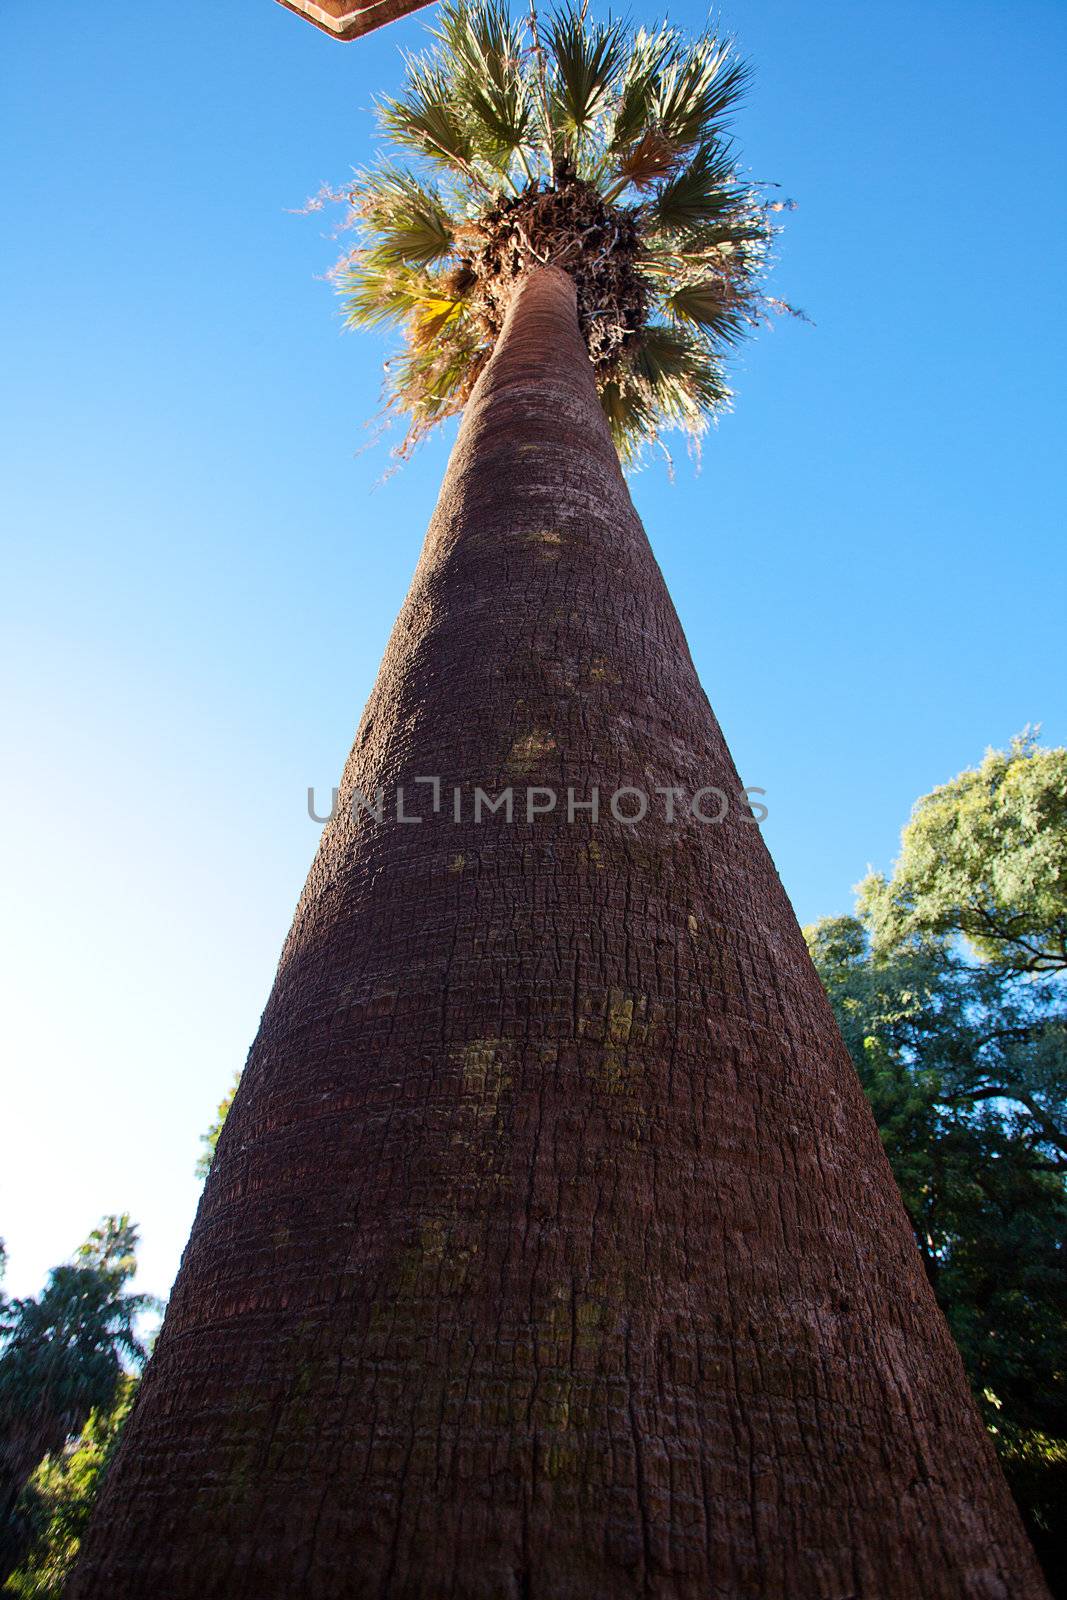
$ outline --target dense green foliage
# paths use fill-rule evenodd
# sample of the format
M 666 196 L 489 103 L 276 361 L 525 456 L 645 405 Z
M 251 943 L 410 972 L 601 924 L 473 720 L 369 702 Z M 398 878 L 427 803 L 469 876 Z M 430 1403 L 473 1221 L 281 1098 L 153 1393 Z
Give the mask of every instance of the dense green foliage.
M 1043 749 L 1029 730 L 1016 738 L 1008 751 L 989 750 L 980 766 L 965 772 L 918 801 L 902 837 L 902 851 L 890 881 L 873 874 L 861 887 L 865 913 L 876 944 L 889 950 L 914 933 L 964 934 L 980 961 L 1022 972 L 1051 972 L 1067 970 L 1067 749 Z
M 132 1405 L 138 1379 L 129 1373 L 121 1375 L 111 1409 L 94 1408 L 80 1436 L 55 1455 L 48 1455 L 36 1470 L 23 1493 L 24 1513 L 31 1539 L 28 1553 L 19 1568 L 9 1576 L 3 1592 L 31 1600 L 60 1600 L 74 1563 L 105 1470 L 117 1445 L 123 1425 Z
M 7 1300 L 0 1309 L 0 1578 L 5 1578 L 22 1558 L 37 1527 L 34 1514 L 35 1496 L 22 1493 L 44 1456 L 58 1454 L 85 1426 L 93 1410 L 110 1414 L 128 1367 L 139 1368 L 146 1354 L 136 1327 L 137 1317 L 156 1305 L 151 1297 L 129 1293 L 126 1287 L 136 1270 L 137 1231 L 127 1215 L 106 1217 L 69 1263 L 53 1269 L 41 1297 Z
M 917 802 L 892 879 L 869 877 L 861 887 L 856 916 L 825 919 L 806 930 L 810 948 L 871 1103 L 932 1285 L 942 1305 L 1008 1477 L 1051 1576 L 1067 1566 L 1067 1276 L 1064 1269 L 1067 1154 L 1067 995 L 1060 967 L 1067 888 L 1067 750 L 1043 750 L 1026 737 Z
M 534 7 L 514 19 L 498 0 L 455 1 L 437 9 L 430 52 L 409 60 L 402 93 L 379 103 L 379 121 L 398 158 L 357 175 L 347 194 L 360 242 L 336 269 L 351 326 L 401 325 L 406 346 L 386 367 L 387 404 L 409 417 L 409 442 L 461 408 L 493 345 L 514 279 L 533 265 L 558 264 L 576 278 L 580 319 L 616 442 L 625 456 L 672 426 L 697 435 L 729 398 L 722 364 L 727 351 L 771 304 L 758 291 L 775 211 L 743 175 L 726 129 L 750 76 L 729 40 L 707 33 L 693 39 L 666 25 L 647 31 L 620 21 L 594 22 L 586 9 L 565 5 L 538 21 Z

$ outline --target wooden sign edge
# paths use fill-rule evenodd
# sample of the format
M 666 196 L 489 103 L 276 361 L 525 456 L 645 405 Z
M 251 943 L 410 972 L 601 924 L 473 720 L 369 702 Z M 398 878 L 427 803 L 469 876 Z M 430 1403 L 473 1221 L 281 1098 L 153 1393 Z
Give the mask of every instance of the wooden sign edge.
M 339 16 L 334 16 L 315 0 L 278 0 L 285 8 L 304 18 L 332 38 L 342 42 L 349 41 L 430 4 L 434 0 L 371 0 L 361 7 L 351 6 Z

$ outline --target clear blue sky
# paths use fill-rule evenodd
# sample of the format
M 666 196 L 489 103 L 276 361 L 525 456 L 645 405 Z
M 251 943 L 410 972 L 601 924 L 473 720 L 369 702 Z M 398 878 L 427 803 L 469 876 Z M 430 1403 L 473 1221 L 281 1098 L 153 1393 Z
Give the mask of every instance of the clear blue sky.
M 192 1218 L 198 1137 L 249 1046 L 315 842 L 304 791 L 335 781 L 411 573 L 449 443 L 438 439 L 380 488 L 388 447 L 360 453 L 377 399 L 381 344 L 343 333 L 324 273 L 335 253 L 322 218 L 290 215 L 324 181 L 338 183 L 373 151 L 372 90 L 398 84 L 401 48 L 419 44 L 419 18 L 340 47 L 268 0 L 194 0 L 133 29 L 121 4 L 5 8 L 0 108 L 3 562 L 6 812 L 1 838 L 4 1095 L 0 1227 L 11 1247 L 10 1290 L 30 1293 L 106 1210 L 130 1209 L 143 1227 L 143 1287 L 166 1293 Z M 736 365 L 737 408 L 709 439 L 699 477 L 682 456 L 674 485 L 657 466 L 635 480 L 635 495 L 745 781 L 769 790 L 766 833 L 801 920 L 846 910 L 867 862 L 888 868 L 912 800 L 1035 720 L 1053 743 L 1067 740 L 1063 684 L 1064 71 L 1067 13 L 1061 0 L 731 1 L 725 15 L 759 70 L 739 134 L 754 173 L 796 197 L 773 286 L 815 319 L 763 334 Z M 671 20 L 697 25 L 701 11 L 672 3 Z

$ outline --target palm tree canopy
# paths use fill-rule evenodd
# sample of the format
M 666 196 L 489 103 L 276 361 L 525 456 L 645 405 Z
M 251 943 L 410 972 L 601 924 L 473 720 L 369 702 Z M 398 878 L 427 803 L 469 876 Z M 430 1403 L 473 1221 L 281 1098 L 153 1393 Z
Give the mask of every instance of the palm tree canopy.
M 126 1214 L 106 1218 L 79 1249 L 74 1262 L 54 1268 L 40 1298 L 13 1299 L 0 1308 L 0 1465 L 29 1446 L 32 1467 L 48 1449 L 58 1448 L 68 1434 L 77 1433 L 94 1406 L 109 1406 L 127 1361 L 139 1367 L 147 1354 L 136 1327 L 137 1316 L 157 1306 L 152 1296 L 127 1292 L 126 1285 L 136 1270 L 137 1229 Z
M 403 91 L 378 103 L 379 120 L 397 155 L 357 175 L 346 196 L 359 242 L 335 268 L 350 326 L 401 325 L 404 347 L 386 366 L 387 407 L 408 416 L 407 449 L 440 420 L 461 410 L 499 332 L 514 282 L 533 265 L 552 264 L 564 268 L 576 283 L 579 317 L 606 414 L 624 460 L 672 426 L 698 436 L 729 399 L 723 358 L 769 304 L 759 292 L 776 210 L 742 174 L 726 128 L 750 78 L 731 41 L 706 33 L 691 39 L 665 24 L 652 30 L 590 19 L 586 6 L 515 19 L 500 0 L 451 0 L 438 11 L 431 50 L 408 60 Z

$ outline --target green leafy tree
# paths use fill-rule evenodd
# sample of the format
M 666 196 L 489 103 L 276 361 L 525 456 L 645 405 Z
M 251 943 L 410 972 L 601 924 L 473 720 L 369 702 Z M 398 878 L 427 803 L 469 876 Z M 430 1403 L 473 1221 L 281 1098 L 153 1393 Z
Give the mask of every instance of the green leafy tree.
M 1035 973 L 1067 970 L 1067 749 L 1039 747 L 1035 731 L 1027 730 L 1015 738 L 1007 751 L 988 750 L 983 762 L 918 800 L 902 837 L 902 850 L 890 879 L 872 874 L 860 887 L 864 913 L 877 947 L 891 951 L 910 935 L 930 932 L 964 936 L 980 960 L 1004 970 Z
M 1067 1215 L 1059 1144 L 1015 1100 L 986 1094 L 990 1070 L 982 1054 L 999 1043 L 989 1035 L 1012 1026 L 1016 997 L 998 992 L 985 971 L 968 968 L 941 938 L 878 956 L 860 918 L 828 918 L 806 931 L 811 951 L 871 1103 L 933 1286 L 942 1297 L 979 1393 L 993 1390 L 989 1420 L 1005 1422 L 1004 1397 L 1010 1398 L 1010 1415 L 1029 1427 L 1067 1426 L 1061 1382 L 1067 1345 L 1060 1319 L 1066 1308 L 1060 1240 Z M 1021 1079 L 1015 1091 L 1031 1100 L 1024 1075 L 1016 1062 Z
M 0 1578 L 6 1577 L 22 1556 L 31 1530 L 19 1496 L 43 1457 L 61 1451 L 69 1438 L 79 1435 L 93 1410 L 110 1411 L 127 1366 L 139 1367 L 147 1354 L 137 1331 L 137 1317 L 157 1305 L 151 1296 L 129 1293 L 126 1288 L 136 1269 L 137 1230 L 127 1214 L 106 1217 L 79 1249 L 73 1262 L 54 1268 L 40 1298 L 13 1299 L 4 1304 L 0 1326 Z
M 26 1517 L 34 1538 L 28 1554 L 17 1570 L 8 1578 L 4 1592 L 29 1600 L 60 1600 L 71 1572 L 106 1468 L 115 1450 L 136 1392 L 138 1378 L 131 1373 L 121 1374 L 111 1407 L 94 1407 L 78 1439 L 69 1441 L 60 1453 L 47 1456 L 33 1474 L 22 1498 L 28 1503 Z
M 917 803 L 892 880 L 870 877 L 861 886 L 857 917 L 827 918 L 806 930 L 809 946 L 877 1120 L 924 1262 L 1032 1536 L 1054 1581 L 1061 1579 L 1067 1559 L 1060 1529 L 1067 1520 L 1067 1288 L 1063 1244 L 1067 1222 L 1067 1060 L 1063 979 L 1052 970 L 1059 917 L 1043 879 L 1027 894 L 1027 870 L 1013 859 L 1019 852 L 1047 865 L 1064 858 L 1067 811 L 1054 802 L 1067 751 L 1041 749 L 1022 741 Z M 991 915 L 980 920 L 986 934 L 976 937 L 966 908 L 980 904 L 980 887 Z M 1027 822 L 1007 816 L 1009 794 L 1014 794 Z M 989 806 L 1005 814 L 998 830 L 982 815 Z M 971 862 L 971 888 L 965 892 L 963 860 Z M 981 852 L 960 842 L 981 839 Z
M 723 361 L 731 346 L 774 305 L 759 290 L 776 210 L 744 176 L 726 129 L 750 76 L 730 41 L 708 33 L 691 40 L 674 28 L 635 29 L 620 21 L 596 23 L 583 8 L 564 7 L 542 20 L 510 17 L 506 6 L 487 0 L 475 5 L 446 4 L 437 12 L 433 50 L 409 61 L 405 90 L 379 104 L 380 124 L 397 157 L 357 176 L 346 197 L 360 242 L 335 269 L 352 327 L 399 323 L 406 333 L 404 348 L 386 366 L 387 407 L 407 416 L 409 446 L 437 422 L 461 411 L 493 349 L 517 278 L 533 267 L 560 265 L 576 283 L 579 320 L 617 446 L 625 459 L 670 427 L 698 435 L 729 399 Z

